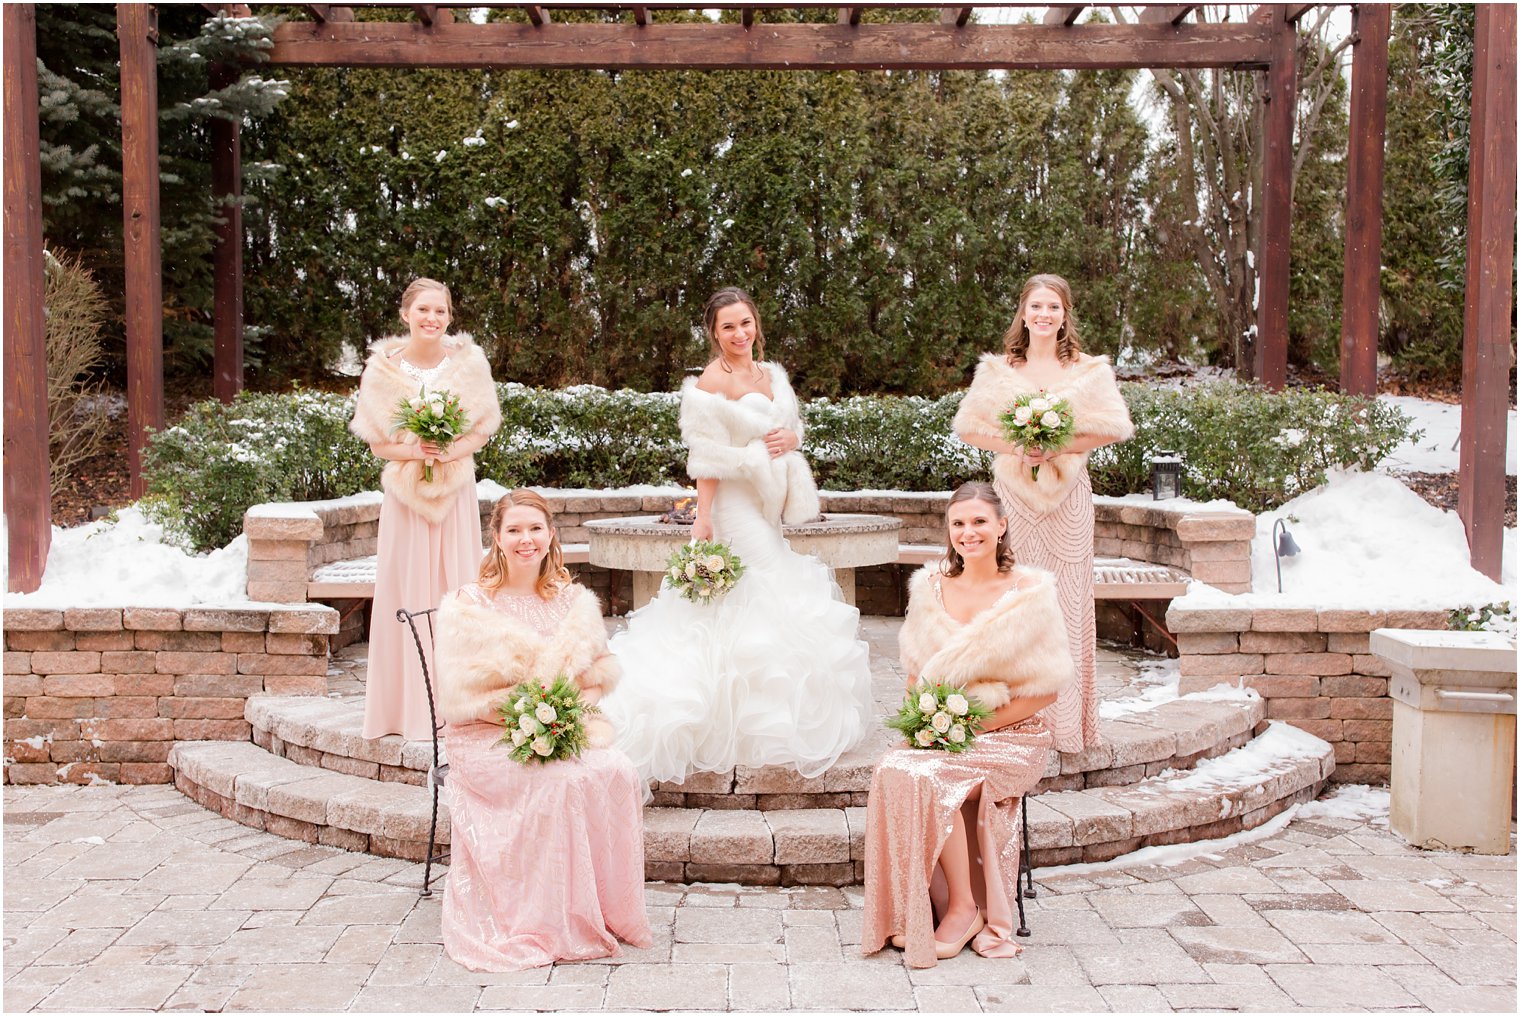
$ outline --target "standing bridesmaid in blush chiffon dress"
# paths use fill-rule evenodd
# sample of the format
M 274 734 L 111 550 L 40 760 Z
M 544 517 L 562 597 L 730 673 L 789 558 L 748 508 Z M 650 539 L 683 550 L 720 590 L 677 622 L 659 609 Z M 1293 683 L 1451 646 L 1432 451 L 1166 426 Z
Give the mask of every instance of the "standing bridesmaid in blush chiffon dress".
M 500 426 L 500 408 L 485 356 L 468 334 L 446 334 L 453 313 L 449 291 L 441 282 L 418 278 L 403 292 L 401 314 L 410 334 L 376 342 L 362 376 L 351 430 L 387 463 L 381 476 L 384 491 L 377 537 L 377 571 L 371 614 L 363 735 L 369 739 L 395 733 L 414 741 L 432 738 L 430 706 L 413 642 L 396 616 L 398 607 L 416 611 L 437 607 L 446 593 L 472 580 L 481 562 L 482 545 L 473 456 Z M 426 392 L 447 391 L 459 396 L 471 429 L 444 448 L 419 442 L 413 434 L 394 432 L 393 418 L 402 401 Z M 431 463 L 432 479 L 424 478 Z
M 644 902 L 642 811 L 643 784 L 628 758 L 610 746 L 612 730 L 597 714 L 588 716 L 589 747 L 577 758 L 537 764 L 519 764 L 499 744 L 505 731 L 497 709 L 522 681 L 549 684 L 560 674 L 574 681 L 589 706 L 613 687 L 620 670 L 608 652 L 605 627 L 595 595 L 570 580 L 546 501 L 533 491 L 517 490 L 500 499 L 491 519 L 492 546 L 475 581 L 444 601 L 438 628 L 439 698 L 451 768 L 444 792 L 451 821 L 451 857 L 442 911 L 442 940 L 448 956 L 471 970 L 496 972 L 619 955 L 619 940 L 643 948 L 651 943 L 651 933 Z

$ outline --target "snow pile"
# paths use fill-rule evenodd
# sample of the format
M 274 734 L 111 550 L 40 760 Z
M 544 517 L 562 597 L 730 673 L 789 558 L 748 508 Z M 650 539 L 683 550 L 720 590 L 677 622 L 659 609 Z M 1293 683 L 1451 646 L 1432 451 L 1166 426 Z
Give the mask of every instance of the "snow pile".
M 225 547 L 204 555 L 193 555 L 165 542 L 162 527 L 146 518 L 136 506 L 121 509 L 115 521 L 104 520 L 68 529 L 54 527 L 46 568 L 38 591 L 27 594 L 6 594 L 5 608 L 54 608 L 102 606 L 182 606 L 246 601 L 247 539 L 241 535 Z
M 1200 761 L 1191 770 L 1183 771 L 1168 769 L 1159 774 L 1158 782 L 1138 785 L 1137 789 L 1165 794 L 1181 791 L 1243 786 L 1257 780 L 1276 763 L 1293 758 L 1316 758 L 1325 753 L 1328 745 L 1318 737 L 1283 721 L 1273 720 L 1266 731 L 1246 744 L 1217 757 Z
M 1386 822 L 1390 807 L 1390 793 L 1387 788 L 1356 784 L 1343 784 L 1316 800 L 1306 803 L 1299 809 L 1298 817 L 1305 819 L 1339 819 L 1355 821 L 1381 820 Z
M 1100 718 L 1105 720 L 1118 718 L 1152 710 L 1165 703 L 1177 699 L 1179 683 L 1178 661 L 1174 659 L 1144 660 L 1139 665 L 1139 675 L 1130 687 L 1138 690 L 1139 694 L 1119 699 L 1100 701 L 1099 706 Z
M 1461 423 L 1461 406 L 1448 404 L 1407 396 L 1380 395 L 1379 400 L 1391 405 L 1413 418 L 1413 428 L 1423 431 L 1419 440 L 1406 442 L 1394 450 L 1380 467 L 1386 470 L 1400 472 L 1457 472 L 1459 465 L 1458 441 Z M 1516 411 L 1511 408 L 1508 412 L 1507 427 L 1506 474 L 1517 474 L 1516 435 Z
M 1302 807 L 1294 804 L 1258 827 L 1215 839 L 1145 847 L 1106 861 L 1098 862 L 1082 862 L 1060 866 L 1036 868 L 1033 873 L 1036 880 L 1057 876 L 1089 874 L 1141 866 L 1174 866 L 1199 856 L 1217 860 L 1224 851 L 1270 838 L 1285 829 Z
M 1515 576 L 1515 529 L 1506 530 L 1503 582 L 1498 584 L 1472 568 L 1463 527 L 1457 514 L 1433 507 L 1395 478 L 1380 474 L 1335 471 L 1327 483 L 1257 518 L 1257 534 L 1252 545 L 1253 593 L 1233 596 L 1197 582 L 1176 602 L 1190 606 L 1445 609 L 1512 599 Z M 1277 593 L 1273 527 L 1282 518 L 1302 553 L 1282 560 L 1283 594 Z

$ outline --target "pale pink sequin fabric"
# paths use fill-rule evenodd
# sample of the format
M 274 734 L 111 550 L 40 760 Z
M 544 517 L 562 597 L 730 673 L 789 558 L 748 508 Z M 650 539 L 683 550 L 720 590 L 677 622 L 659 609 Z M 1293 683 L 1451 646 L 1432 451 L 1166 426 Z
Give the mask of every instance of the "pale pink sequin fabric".
M 1018 563 L 1054 573 L 1058 598 L 1065 618 L 1067 638 L 1077 678 L 1059 694 L 1057 701 L 1040 713 L 1053 734 L 1055 751 L 1077 752 L 1100 743 L 1098 703 L 1095 684 L 1095 622 L 1092 573 L 1094 516 L 1090 478 L 1084 465 L 1075 486 L 1057 508 L 1045 514 L 1034 512 L 1003 483 L 996 485 L 1008 513 L 1009 542 Z
M 912 967 L 936 966 L 933 935 L 936 918 L 930 896 L 937 860 L 952 829 L 953 813 L 965 804 L 967 827 L 977 829 L 973 851 L 973 888 L 988 925 L 972 942 L 973 950 L 987 957 L 1014 957 L 1021 951 L 1014 938 L 1014 904 L 1021 838 L 1017 814 L 1018 799 L 1034 787 L 1044 774 L 1052 736 L 1037 716 L 1018 725 L 978 736 L 974 747 L 960 754 L 910 748 L 898 749 L 884 756 L 875 769 L 868 802 L 865 857 L 865 887 L 862 953 L 877 953 L 895 933 L 906 936 L 905 961 Z M 967 796 L 980 784 L 980 802 L 967 804 Z
M 619 955 L 618 939 L 640 948 L 650 945 L 651 933 L 645 908 L 642 821 L 643 784 L 626 756 L 612 748 L 587 750 L 578 760 L 527 766 L 514 762 L 497 746 L 503 728 L 493 724 L 450 725 L 444 732 L 450 768 L 444 794 L 451 821 L 451 860 L 442 910 L 442 936 L 447 955 L 472 971 L 501 971 Z M 502 593 L 489 598 L 473 587 L 465 591 L 475 601 L 513 615 L 549 636 L 566 613 L 566 597 L 549 602 Z

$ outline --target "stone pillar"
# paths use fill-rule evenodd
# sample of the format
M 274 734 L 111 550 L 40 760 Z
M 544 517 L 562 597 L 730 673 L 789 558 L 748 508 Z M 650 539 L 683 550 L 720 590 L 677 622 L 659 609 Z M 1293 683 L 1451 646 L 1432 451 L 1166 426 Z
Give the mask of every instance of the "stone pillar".
M 1489 855 L 1509 853 L 1516 737 L 1516 648 L 1514 642 L 1495 633 L 1384 629 L 1371 632 L 1370 649 L 1390 667 L 1389 692 L 1394 702 L 1390 827 L 1414 846 L 1423 848 L 1468 850 Z

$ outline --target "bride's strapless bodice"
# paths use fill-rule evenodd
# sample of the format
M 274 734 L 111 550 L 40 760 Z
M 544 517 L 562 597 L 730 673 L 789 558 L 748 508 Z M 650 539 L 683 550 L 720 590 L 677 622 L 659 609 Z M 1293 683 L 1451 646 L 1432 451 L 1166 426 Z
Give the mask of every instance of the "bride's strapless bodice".
M 772 561 L 787 548 L 781 534 L 780 518 L 767 518 L 762 511 L 759 494 L 753 485 L 742 480 L 731 479 L 719 482 L 712 504 L 712 517 L 716 540 L 727 544 L 744 560 L 747 567 Z M 774 426 L 778 425 L 775 403 L 761 392 L 748 392 L 735 401 L 746 409 L 766 416 Z

